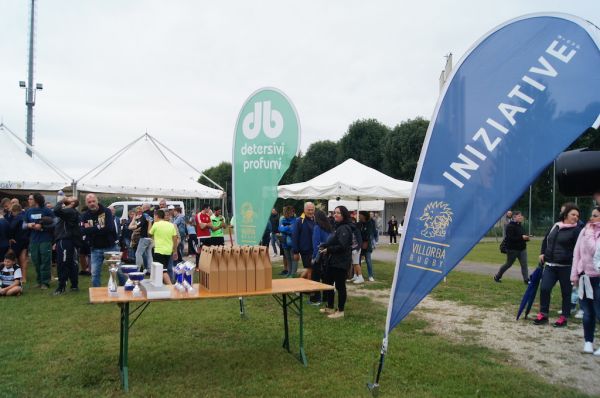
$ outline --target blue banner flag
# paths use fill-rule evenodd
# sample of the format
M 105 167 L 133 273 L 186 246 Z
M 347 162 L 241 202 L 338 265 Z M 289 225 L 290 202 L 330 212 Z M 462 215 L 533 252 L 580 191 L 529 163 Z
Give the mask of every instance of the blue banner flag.
M 405 231 L 402 235 L 387 317 L 384 344 L 389 333 L 457 264 L 495 223 L 506 209 L 513 204 L 530 184 L 562 151 L 588 128 L 598 123 L 600 112 L 600 33 L 596 26 L 579 18 L 562 14 L 534 14 L 515 19 L 496 28 L 479 40 L 463 57 L 446 83 L 430 124 L 421 154 L 405 220 Z

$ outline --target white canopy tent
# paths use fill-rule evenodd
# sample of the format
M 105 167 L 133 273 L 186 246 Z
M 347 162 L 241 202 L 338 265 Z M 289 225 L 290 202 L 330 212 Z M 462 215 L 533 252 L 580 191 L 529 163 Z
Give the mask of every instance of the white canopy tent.
M 195 172 L 198 177 L 203 174 L 192 166 L 168 148 L 146 133 L 126 146 L 80 178 L 76 183 L 77 191 L 141 196 L 148 197 L 218 199 L 223 197 L 223 191 L 205 186 L 193 179 L 191 172 L 185 172 L 175 166 L 174 162 L 178 160 L 186 165 Z
M 412 182 L 395 179 L 350 158 L 341 164 L 314 178 L 305 182 L 278 186 L 278 196 L 282 198 L 303 199 L 336 199 L 357 200 L 361 201 L 382 199 L 388 201 L 407 201 L 410 195 L 412 187 Z
M 356 201 L 352 200 L 341 200 L 332 199 L 328 201 L 328 211 L 332 211 L 338 206 L 345 206 L 348 210 L 353 211 L 375 211 L 379 212 L 384 210 L 385 206 L 385 201 L 383 200 Z
M 70 177 L 49 161 L 42 156 L 35 150 L 3 124 L 0 123 L 0 147 L 3 153 L 2 158 L 2 166 L 0 169 L 0 190 L 7 191 L 17 191 L 21 190 L 32 191 L 57 191 L 71 186 L 72 178 Z M 25 153 L 25 148 L 29 148 L 33 154 L 32 158 Z

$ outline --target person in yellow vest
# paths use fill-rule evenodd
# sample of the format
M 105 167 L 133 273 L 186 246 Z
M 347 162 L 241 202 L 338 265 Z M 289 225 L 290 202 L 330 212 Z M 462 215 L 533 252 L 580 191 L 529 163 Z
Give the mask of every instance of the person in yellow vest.
M 153 238 L 154 242 L 154 250 L 153 261 L 161 263 L 163 266 L 163 282 L 166 284 L 171 284 L 171 276 L 172 270 L 169 269 L 170 257 L 176 258 L 177 254 L 177 248 L 179 241 L 179 235 L 175 226 L 171 223 L 165 220 L 165 211 L 161 209 L 155 211 L 155 222 L 153 223 L 149 233 Z
M 211 221 L 212 225 L 211 230 L 211 244 L 216 246 L 220 245 L 224 245 L 224 229 L 226 228 L 226 224 L 224 218 L 221 214 L 221 207 L 214 207 L 214 213 L 211 217 Z

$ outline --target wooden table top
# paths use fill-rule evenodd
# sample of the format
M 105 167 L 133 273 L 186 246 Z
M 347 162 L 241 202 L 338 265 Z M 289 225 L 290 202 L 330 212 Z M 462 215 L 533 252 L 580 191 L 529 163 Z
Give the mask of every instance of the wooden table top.
M 274 279 L 272 282 L 272 288 L 254 292 L 218 293 L 213 293 L 205 291 L 199 291 L 199 284 L 194 284 L 195 289 L 195 293 L 180 292 L 176 290 L 174 286 L 170 286 L 171 290 L 171 298 L 148 300 L 145 296 L 137 297 L 133 297 L 132 291 L 124 291 L 124 287 L 118 287 L 117 295 L 109 295 L 107 287 L 89 288 L 89 298 L 91 304 L 122 303 L 134 302 L 157 301 L 182 300 L 193 300 L 215 298 L 245 297 L 295 293 L 305 293 L 317 291 L 334 290 L 333 286 L 301 278 L 288 278 L 284 279 Z

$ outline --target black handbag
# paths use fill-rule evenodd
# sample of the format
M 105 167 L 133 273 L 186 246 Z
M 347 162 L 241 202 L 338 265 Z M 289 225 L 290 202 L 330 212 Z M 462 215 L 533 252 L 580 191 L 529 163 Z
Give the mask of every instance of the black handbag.
M 506 254 L 507 252 L 507 247 L 506 238 L 504 238 L 500 244 L 499 249 L 501 253 Z

